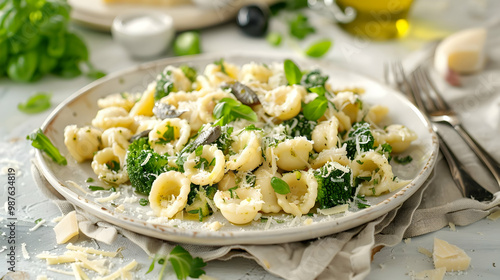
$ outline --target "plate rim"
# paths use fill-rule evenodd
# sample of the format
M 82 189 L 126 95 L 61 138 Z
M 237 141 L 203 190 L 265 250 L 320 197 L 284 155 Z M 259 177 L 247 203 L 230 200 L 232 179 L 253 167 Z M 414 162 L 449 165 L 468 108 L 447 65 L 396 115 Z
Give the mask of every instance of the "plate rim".
M 83 197 L 64 186 L 46 164 L 47 159 L 40 150 L 35 149 L 35 158 L 41 173 L 55 190 L 72 203 L 94 215 L 108 222 L 131 231 L 148 236 L 170 241 L 201 245 L 271 244 L 285 243 L 316 238 L 353 228 L 373 220 L 391 211 L 408 199 L 421 187 L 426 183 L 437 161 L 438 147 L 437 137 L 430 122 L 416 107 L 403 97 L 400 92 L 370 77 L 328 62 L 305 60 L 298 57 L 255 52 L 250 54 L 243 54 L 235 52 L 229 53 L 212 53 L 190 56 L 166 58 L 136 65 L 110 74 L 83 87 L 69 96 L 56 107 L 43 122 L 41 128 L 44 133 L 63 108 L 91 90 L 97 86 L 127 74 L 160 66 L 164 67 L 169 64 L 187 63 L 199 60 L 223 57 L 228 60 L 235 59 L 246 59 L 250 61 L 257 58 L 263 59 L 282 60 L 289 58 L 300 64 L 312 64 L 330 68 L 335 71 L 340 70 L 346 71 L 357 76 L 375 83 L 383 89 L 399 95 L 402 102 L 407 103 L 422 121 L 423 125 L 427 128 L 431 138 L 431 147 L 430 154 L 422 169 L 411 182 L 394 193 L 389 197 L 377 204 L 354 213 L 360 222 L 349 223 L 345 222 L 339 225 L 338 219 L 318 223 L 306 226 L 291 228 L 284 228 L 268 230 L 265 237 L 258 236 L 262 230 L 248 231 L 218 231 L 183 229 L 179 230 L 171 226 L 151 223 L 118 213 L 114 212 L 95 202 Z M 296 230 L 290 229 L 297 229 L 309 238 L 297 238 Z M 384 207 L 383 211 L 373 206 L 391 203 L 390 207 Z M 363 217 L 369 217 L 368 221 Z M 334 232 L 330 229 L 334 227 Z

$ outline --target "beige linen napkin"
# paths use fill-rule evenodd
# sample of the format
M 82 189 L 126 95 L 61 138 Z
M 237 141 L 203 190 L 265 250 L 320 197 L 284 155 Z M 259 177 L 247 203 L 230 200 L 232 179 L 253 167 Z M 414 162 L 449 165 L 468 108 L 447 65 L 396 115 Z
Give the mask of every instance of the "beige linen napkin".
M 372 254 L 372 249 L 378 246 L 393 246 L 399 243 L 405 236 L 412 236 L 436 230 L 447 225 L 449 221 L 462 225 L 469 224 L 485 217 L 494 206 L 500 205 L 500 195 L 494 201 L 488 204 L 471 201 L 470 199 L 461 199 L 443 206 L 439 206 L 423 209 L 418 209 L 423 197 L 434 188 L 456 188 L 450 181 L 443 185 L 436 185 L 428 181 L 410 198 L 398 208 L 364 225 L 333 235 L 308 241 L 270 245 L 197 246 L 199 245 L 182 244 L 192 255 L 201 257 L 206 261 L 217 259 L 226 260 L 236 257 L 243 257 L 253 259 L 269 272 L 285 279 L 295 279 L 299 280 L 314 279 L 362 279 L 369 274 Z M 32 164 L 32 173 L 35 181 L 42 192 L 57 205 L 63 214 L 77 209 L 80 231 L 87 236 L 108 244 L 112 244 L 119 233 L 140 247 L 149 255 L 168 253 L 176 244 L 138 234 L 115 226 L 101 220 L 63 199 L 44 178 L 39 172 L 35 164 Z M 429 213 L 433 213 L 433 219 L 426 223 L 424 217 Z M 467 214 L 457 223 L 457 216 L 461 216 L 461 212 L 456 211 L 462 211 Z M 411 224 L 416 219 L 419 225 Z M 439 200 L 434 202 L 439 205 Z

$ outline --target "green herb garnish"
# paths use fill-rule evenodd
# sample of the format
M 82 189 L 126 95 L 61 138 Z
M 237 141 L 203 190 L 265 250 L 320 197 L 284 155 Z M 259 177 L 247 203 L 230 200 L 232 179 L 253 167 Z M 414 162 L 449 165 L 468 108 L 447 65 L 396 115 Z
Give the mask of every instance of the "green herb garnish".
M 27 139 L 32 141 L 32 146 L 38 149 L 43 151 L 57 163 L 60 165 L 67 165 L 67 161 L 66 158 L 61 155 L 59 151 L 51 142 L 41 129 L 38 129 L 37 131 L 27 136 Z
M 289 23 L 289 31 L 291 35 L 301 40 L 305 38 L 306 36 L 315 32 L 315 28 L 311 26 L 306 16 L 300 13 L 298 13 L 296 17 L 291 21 Z
M 288 184 L 283 180 L 277 177 L 272 177 L 271 180 L 271 185 L 276 193 L 285 195 L 286 194 L 290 193 L 290 188 Z
M 87 187 L 92 191 L 106 190 L 104 189 L 106 188 L 99 186 L 95 186 L 91 185 Z
M 310 57 L 317 58 L 324 56 L 329 50 L 332 44 L 331 40 L 326 39 L 315 42 L 311 45 L 305 52 L 306 55 Z
M 273 46 L 279 46 L 281 43 L 282 39 L 282 35 L 278 32 L 270 32 L 266 37 L 267 42 Z
M 19 103 L 18 105 L 18 109 L 23 112 L 29 114 L 34 114 L 42 112 L 50 108 L 51 106 L 51 98 L 52 94 L 48 93 L 39 92 L 32 96 L 24 103 Z
M 402 157 L 396 156 L 394 159 L 396 163 L 400 164 L 405 165 L 411 162 L 412 162 L 413 158 L 409 155 L 405 157 Z
M 149 204 L 149 200 L 145 198 L 141 198 L 139 201 L 139 203 L 141 206 L 145 206 Z
M 328 100 L 323 96 L 319 96 L 313 100 L 305 105 L 303 108 L 303 113 L 305 118 L 312 121 L 315 121 L 322 117 L 326 111 L 328 107 Z
M 223 126 L 224 125 L 238 119 L 245 119 L 251 121 L 257 121 L 258 119 L 256 113 L 252 109 L 252 108 L 237 101 L 233 99 L 229 98 L 223 98 L 217 104 L 214 108 L 213 113 L 214 118 L 218 120 L 215 124 Z
M 301 83 L 302 75 L 303 75 L 299 68 L 292 60 L 288 59 L 287 58 L 284 62 L 284 70 L 286 78 L 290 86 L 291 85 L 295 84 L 299 84 Z

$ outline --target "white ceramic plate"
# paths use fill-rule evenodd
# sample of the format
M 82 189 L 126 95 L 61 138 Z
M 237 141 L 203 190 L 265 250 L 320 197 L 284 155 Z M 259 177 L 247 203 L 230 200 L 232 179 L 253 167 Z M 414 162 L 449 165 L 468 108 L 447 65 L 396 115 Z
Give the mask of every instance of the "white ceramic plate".
M 219 55 L 209 54 L 200 56 L 172 58 L 149 63 L 108 76 L 89 85 L 74 94 L 56 108 L 44 123 L 42 129 L 68 160 L 68 166 L 59 166 L 37 150 L 36 156 L 41 172 L 55 189 L 69 201 L 92 214 L 118 226 L 149 236 L 177 242 L 210 245 L 247 244 L 267 244 L 289 242 L 310 239 L 346 230 L 370 221 L 388 212 L 401 204 L 426 182 L 434 166 L 438 150 L 437 139 L 425 117 L 408 101 L 399 93 L 375 81 L 332 65 L 327 65 L 316 62 L 296 61 L 302 69 L 317 67 L 330 76 L 329 82 L 336 87 L 363 87 L 366 91 L 362 100 L 372 104 L 382 104 L 390 108 L 389 117 L 392 123 L 399 123 L 407 126 L 418 134 L 418 139 L 412 145 L 408 152 L 414 159 L 408 166 L 394 165 L 394 173 L 400 178 L 413 180 L 409 184 L 398 191 L 378 197 L 368 199 L 371 207 L 353 212 L 330 216 L 304 217 L 297 219 L 287 215 L 275 215 L 269 225 L 259 220 L 244 226 L 235 226 L 226 221 L 219 212 L 207 218 L 203 222 L 174 219 L 160 221 L 148 222 L 150 206 L 142 206 L 136 201 L 117 199 L 112 202 L 100 203 L 95 200 L 96 196 L 110 196 L 110 191 L 84 192 L 69 181 L 74 182 L 86 189 L 89 184 L 84 181 L 90 177 L 96 178 L 88 162 L 78 164 L 71 158 L 63 142 L 63 130 L 68 124 L 89 125 L 98 110 L 96 103 L 98 99 L 112 93 L 125 91 L 134 92 L 142 92 L 146 87 L 166 65 L 176 65 L 187 63 L 199 69 L 222 57 L 229 62 L 241 65 L 252 61 L 270 63 L 274 61 L 282 62 L 285 58 L 274 58 L 264 55 L 247 56 L 243 55 Z M 222 221 L 225 225 L 218 231 L 210 231 L 206 226 L 215 221 Z M 122 196 L 136 196 L 130 186 L 123 186 L 118 189 Z M 124 203 L 125 211 L 118 211 L 115 207 Z M 312 217 L 313 223 L 305 226 L 304 221 Z
M 196 29 L 203 28 L 225 22 L 234 17 L 239 9 L 243 6 L 257 1 L 246 0 L 234 1 L 226 1 L 228 4 L 220 6 L 223 1 L 219 1 L 205 0 L 207 8 L 205 7 L 191 3 L 181 5 L 167 6 L 161 6 L 141 4 L 107 4 L 102 0 L 69 0 L 68 2 L 72 8 L 72 12 L 71 17 L 77 22 L 85 26 L 102 31 L 110 31 L 113 20 L 118 15 L 130 13 L 139 13 L 152 10 L 170 15 L 174 21 L 174 26 L 177 31 Z M 267 5 L 275 2 L 278 0 L 261 0 L 256 2 Z

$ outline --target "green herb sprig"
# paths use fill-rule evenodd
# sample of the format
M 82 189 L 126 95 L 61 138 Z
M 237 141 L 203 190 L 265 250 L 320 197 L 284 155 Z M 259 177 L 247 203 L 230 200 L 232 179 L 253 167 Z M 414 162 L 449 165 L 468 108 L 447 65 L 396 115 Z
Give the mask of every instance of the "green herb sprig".
M 42 112 L 50 108 L 51 106 L 51 100 L 52 94 L 43 92 L 39 92 L 32 96 L 24 103 L 19 103 L 18 105 L 18 109 L 22 112 L 26 113 L 27 114 L 34 114 Z
M 153 271 L 156 263 L 163 265 L 159 275 L 158 279 L 163 279 L 163 274 L 168 261 L 170 262 L 175 272 L 178 279 L 183 280 L 189 277 L 194 278 L 198 278 L 206 272 L 202 268 L 206 266 L 206 264 L 203 259 L 199 257 L 193 258 L 189 252 L 179 245 L 178 245 L 172 249 L 172 251 L 166 256 L 155 256 L 146 274 L 147 274 Z

